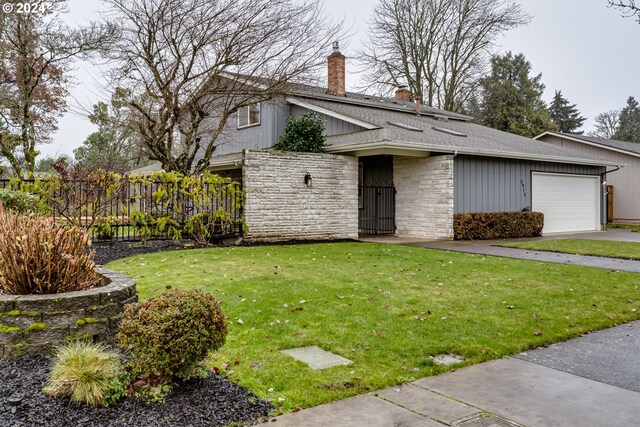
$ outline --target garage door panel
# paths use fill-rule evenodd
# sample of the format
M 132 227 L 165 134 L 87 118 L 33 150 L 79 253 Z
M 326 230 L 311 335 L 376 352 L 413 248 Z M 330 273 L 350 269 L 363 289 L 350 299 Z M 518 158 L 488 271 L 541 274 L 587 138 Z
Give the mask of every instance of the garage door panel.
M 599 177 L 568 175 L 532 173 L 532 209 L 545 214 L 543 233 L 559 232 L 588 231 L 598 230 L 600 225 L 599 216 L 600 199 L 599 192 Z

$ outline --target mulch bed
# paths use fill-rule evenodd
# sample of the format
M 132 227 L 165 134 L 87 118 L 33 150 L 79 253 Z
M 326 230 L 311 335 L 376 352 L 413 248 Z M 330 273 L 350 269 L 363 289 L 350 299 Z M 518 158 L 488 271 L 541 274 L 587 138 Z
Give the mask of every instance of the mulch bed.
M 129 398 L 112 407 L 101 407 L 71 403 L 68 398 L 50 397 L 42 393 L 52 361 L 50 357 L 38 356 L 23 356 L 17 359 L 0 361 L 0 426 L 15 427 L 39 426 L 57 427 L 79 426 L 88 427 L 104 427 L 127 426 L 133 427 L 170 426 L 198 427 L 203 426 L 224 426 L 230 423 L 247 423 L 251 425 L 264 420 L 273 408 L 271 404 L 260 399 L 252 393 L 220 376 L 212 373 L 208 378 L 189 381 L 182 385 L 175 387 L 163 404 L 148 403 L 139 398 Z M 7 400 L 16 395 L 21 396 L 22 401 L 13 414 Z
M 231 423 L 250 425 L 264 421 L 274 407 L 243 387 L 235 384 L 220 375 L 212 373 L 205 379 L 195 379 L 175 387 L 162 404 L 149 403 L 141 398 L 127 398 L 110 408 L 71 403 L 68 398 L 46 396 L 43 391 L 52 362 L 52 357 L 40 355 L 30 355 L 12 359 L 0 360 L 0 426 L 15 427 L 65 427 L 72 426 L 95 427 L 123 427 L 182 426 L 186 427 L 225 426 Z M 92 244 L 92 248 L 96 251 L 94 259 L 96 264 L 103 265 L 114 260 L 134 255 L 172 250 L 192 249 L 206 247 L 190 240 L 159 240 L 142 243 L 118 241 Z M 14 413 L 8 402 L 17 396 L 22 399 Z
M 107 263 L 118 259 L 136 255 L 165 251 L 201 248 L 209 246 L 197 244 L 194 240 L 150 240 L 143 244 L 139 242 L 116 241 L 110 242 L 94 242 L 91 248 L 96 250 L 94 259 L 97 265 L 103 265 Z

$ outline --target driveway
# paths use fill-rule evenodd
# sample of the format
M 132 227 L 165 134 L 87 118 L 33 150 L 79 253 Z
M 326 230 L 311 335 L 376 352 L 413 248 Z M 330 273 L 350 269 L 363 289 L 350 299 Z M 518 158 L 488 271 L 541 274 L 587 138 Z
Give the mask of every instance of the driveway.
M 519 239 L 499 240 L 453 241 L 440 241 L 400 238 L 391 236 L 387 237 L 362 238 L 360 241 L 396 244 L 449 251 L 462 252 L 529 260 L 577 265 L 640 273 L 640 260 L 626 260 L 593 256 L 568 254 L 503 247 L 497 246 L 506 243 L 543 240 L 553 240 L 563 238 L 573 238 L 618 241 L 640 242 L 640 233 L 633 232 L 621 229 L 615 229 L 604 232 L 561 234 L 552 234 L 544 237 Z
M 275 418 L 271 424 L 278 426 L 329 426 L 406 427 L 431 426 L 492 427 L 537 426 L 543 427 L 564 426 L 598 427 L 603 426 L 640 426 L 640 366 L 637 362 L 637 350 L 640 346 L 640 321 L 588 335 L 543 349 L 539 349 L 513 357 L 476 365 L 438 376 L 425 378 L 409 384 L 312 408 Z

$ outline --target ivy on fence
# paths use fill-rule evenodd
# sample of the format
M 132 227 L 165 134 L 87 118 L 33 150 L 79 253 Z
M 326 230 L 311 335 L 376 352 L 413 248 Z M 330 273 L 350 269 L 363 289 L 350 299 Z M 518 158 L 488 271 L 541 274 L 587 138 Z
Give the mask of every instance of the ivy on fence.
M 88 228 L 96 240 L 128 237 L 138 241 L 161 237 L 177 239 L 191 237 L 202 243 L 210 240 L 214 235 L 239 234 L 245 231 L 241 214 L 245 195 L 237 182 L 208 172 L 198 176 L 187 176 L 174 172 L 158 172 L 145 176 L 124 176 L 100 170 L 83 171 L 67 167 L 59 167 L 51 174 L 29 180 L 10 180 L 8 186 L 11 190 L 34 194 L 37 198 L 37 209 L 61 223 Z

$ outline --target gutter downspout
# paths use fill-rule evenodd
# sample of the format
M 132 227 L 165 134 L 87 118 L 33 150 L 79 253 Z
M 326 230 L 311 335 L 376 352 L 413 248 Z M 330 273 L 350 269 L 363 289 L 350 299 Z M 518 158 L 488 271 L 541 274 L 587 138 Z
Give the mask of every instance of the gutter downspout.
M 624 166 L 618 166 L 611 170 L 607 171 L 605 166 L 605 172 L 600 174 L 602 189 L 601 193 L 603 198 L 605 198 L 605 203 L 603 204 L 604 210 L 602 217 L 601 224 L 606 231 L 606 227 L 608 218 L 608 191 L 606 187 L 606 175 L 620 170 Z

